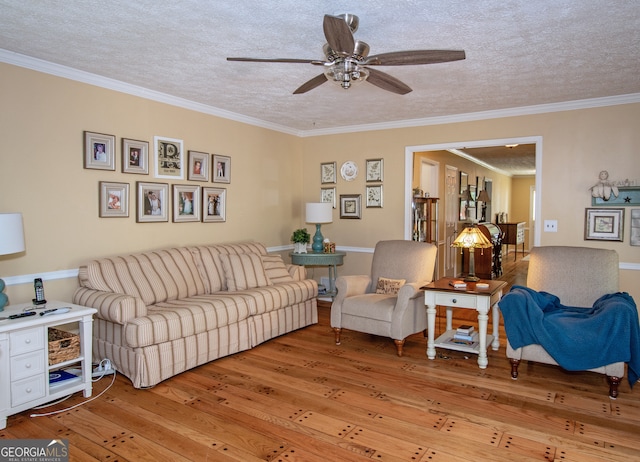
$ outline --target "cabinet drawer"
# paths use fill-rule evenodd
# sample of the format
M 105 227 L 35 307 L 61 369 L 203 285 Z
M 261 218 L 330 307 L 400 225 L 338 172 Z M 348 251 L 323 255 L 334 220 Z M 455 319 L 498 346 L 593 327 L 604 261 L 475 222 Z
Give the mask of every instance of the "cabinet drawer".
M 45 396 L 45 374 L 40 374 L 40 375 L 12 382 L 11 387 L 11 402 L 12 406 L 16 406 L 41 398 Z
M 14 381 L 18 380 L 37 374 L 45 374 L 45 369 L 44 352 L 41 350 L 12 357 L 11 360 L 11 380 Z
M 13 356 L 44 348 L 44 343 L 45 339 L 43 327 L 34 327 L 36 328 L 26 329 L 10 333 L 10 354 Z
M 461 294 L 451 293 L 437 293 L 435 299 L 436 306 L 437 305 L 455 307 L 471 308 L 474 309 L 477 307 L 477 297 L 472 295 Z

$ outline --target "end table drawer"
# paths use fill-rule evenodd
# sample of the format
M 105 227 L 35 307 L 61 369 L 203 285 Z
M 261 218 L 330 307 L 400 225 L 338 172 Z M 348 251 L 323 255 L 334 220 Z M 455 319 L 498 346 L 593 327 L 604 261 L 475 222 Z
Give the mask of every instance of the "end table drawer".
M 22 379 L 37 374 L 43 374 L 45 371 L 43 351 L 37 351 L 17 356 L 11 358 L 11 380 L 13 381 Z
M 13 356 L 40 349 L 44 349 L 44 335 L 43 327 L 36 327 L 34 328 L 21 330 L 10 333 L 10 348 L 11 356 Z
M 17 381 L 11 383 L 11 402 L 12 406 L 16 406 L 41 398 L 45 396 L 45 378 L 44 374 Z
M 435 299 L 436 306 L 437 305 L 455 307 L 459 307 L 470 308 L 475 309 L 477 304 L 477 297 L 471 295 L 467 295 L 463 293 L 459 294 L 455 293 L 437 293 Z

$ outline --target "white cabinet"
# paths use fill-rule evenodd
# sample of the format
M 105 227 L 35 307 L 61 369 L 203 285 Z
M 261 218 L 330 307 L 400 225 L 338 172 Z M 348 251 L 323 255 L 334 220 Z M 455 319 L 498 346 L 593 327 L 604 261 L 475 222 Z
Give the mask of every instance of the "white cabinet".
M 92 329 L 93 315 L 96 309 L 55 301 L 47 303 L 46 307 L 35 309 L 30 303 L 7 306 L 0 316 L 4 317 L 32 310 L 38 312 L 35 316 L 12 319 L 0 320 L 0 398 L 0 429 L 5 428 L 8 416 L 18 413 L 82 390 L 84 397 L 90 397 L 92 392 L 92 366 L 91 361 Z M 49 348 L 49 330 L 53 328 L 74 333 L 79 337 L 79 348 L 72 358 L 50 365 Z M 50 382 L 50 375 L 69 368 L 79 371 L 76 377 L 57 382 Z M 38 313 L 46 310 L 63 307 L 72 308 L 66 313 L 43 316 Z

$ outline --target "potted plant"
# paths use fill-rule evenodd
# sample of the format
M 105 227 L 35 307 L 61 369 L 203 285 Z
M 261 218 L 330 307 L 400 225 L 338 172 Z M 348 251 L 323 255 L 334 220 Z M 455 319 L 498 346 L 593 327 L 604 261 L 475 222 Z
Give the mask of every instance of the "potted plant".
M 307 245 L 310 241 L 311 237 L 309 233 L 306 228 L 302 228 L 294 231 L 291 237 L 291 240 L 294 244 L 294 253 L 307 253 Z

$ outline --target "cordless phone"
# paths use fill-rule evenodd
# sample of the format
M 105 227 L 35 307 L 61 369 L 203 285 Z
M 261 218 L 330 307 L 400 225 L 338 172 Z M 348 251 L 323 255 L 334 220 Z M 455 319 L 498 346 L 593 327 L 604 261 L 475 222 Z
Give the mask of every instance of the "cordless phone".
M 36 278 L 34 281 L 35 298 L 32 300 L 33 304 L 38 305 L 45 304 L 47 303 L 44 294 L 44 290 L 43 283 L 41 278 Z

